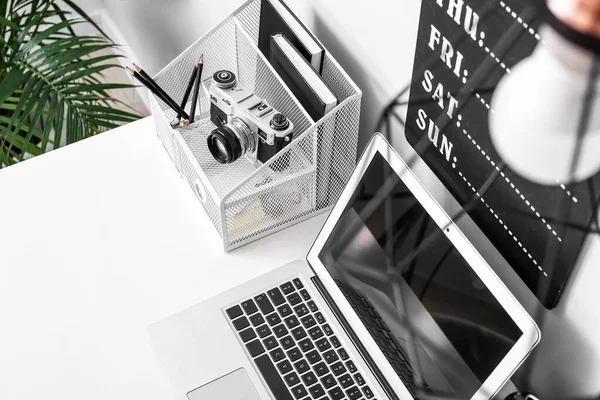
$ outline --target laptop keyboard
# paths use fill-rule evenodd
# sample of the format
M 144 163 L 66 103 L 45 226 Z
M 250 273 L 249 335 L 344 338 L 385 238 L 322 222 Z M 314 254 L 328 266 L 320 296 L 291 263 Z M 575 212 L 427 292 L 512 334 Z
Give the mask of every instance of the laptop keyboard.
M 380 315 L 367 298 L 366 298 L 353 289 L 347 287 L 341 282 L 336 280 L 338 286 L 373 338 L 383 353 L 414 399 L 418 399 L 416 393 L 414 371 L 410 363 L 400 347 L 397 343 L 390 329 Z
M 300 279 L 297 278 L 244 301 L 226 310 L 233 326 L 274 396 L 278 400 L 342 400 L 374 399 L 374 394 L 359 371 L 353 359 L 345 349 Z

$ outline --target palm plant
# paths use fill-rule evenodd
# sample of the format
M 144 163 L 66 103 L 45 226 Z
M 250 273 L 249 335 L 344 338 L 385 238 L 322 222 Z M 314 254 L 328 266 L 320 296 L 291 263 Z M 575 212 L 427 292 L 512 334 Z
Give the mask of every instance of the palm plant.
M 102 73 L 110 68 L 121 68 L 114 60 L 120 56 L 108 50 L 113 50 L 116 46 L 87 14 L 70 0 L 0 0 L 0 168 L 21 161 L 26 157 L 38 155 L 65 144 L 69 144 L 139 118 L 137 114 L 115 108 L 116 101 L 108 91 L 134 87 L 128 84 L 107 83 L 102 81 Z M 91 24 L 99 31 L 97 36 L 75 34 L 74 26 L 87 23 Z

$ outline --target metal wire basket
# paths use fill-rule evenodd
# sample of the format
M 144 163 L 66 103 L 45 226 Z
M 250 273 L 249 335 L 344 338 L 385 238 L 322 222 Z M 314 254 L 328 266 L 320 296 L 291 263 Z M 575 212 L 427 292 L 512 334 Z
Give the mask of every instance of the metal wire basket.
M 335 204 L 355 166 L 357 155 L 361 92 L 327 51 L 323 62 L 322 77 L 339 99 L 339 105 L 318 122 L 312 120 L 257 47 L 260 16 L 261 0 L 249 0 L 162 70 L 155 79 L 170 96 L 177 100 L 183 94 L 193 64 L 204 53 L 204 66 L 203 77 L 210 77 L 218 70 L 226 69 L 235 72 L 239 82 L 284 114 L 294 123 L 294 138 L 290 144 L 264 164 L 251 163 L 244 156 L 231 164 L 221 164 L 214 160 L 207 147 L 207 136 L 215 127 L 209 119 L 209 98 L 205 90 L 199 94 L 200 120 L 186 127 L 172 129 L 170 123 L 177 117 L 174 112 L 151 94 L 150 103 L 158 135 L 178 170 L 187 181 L 223 240 L 224 249 L 228 251 L 328 210 Z

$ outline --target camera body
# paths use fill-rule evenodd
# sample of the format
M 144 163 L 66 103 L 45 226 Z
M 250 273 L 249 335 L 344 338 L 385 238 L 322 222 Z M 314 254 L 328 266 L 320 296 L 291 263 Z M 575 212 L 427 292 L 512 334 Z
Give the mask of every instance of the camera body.
M 209 149 L 216 160 L 222 163 L 232 163 L 244 154 L 252 163 L 258 161 L 264 163 L 268 161 L 293 140 L 293 123 L 257 95 L 237 83 L 235 75 L 230 71 L 222 70 L 215 73 L 209 89 L 210 101 L 210 119 L 217 127 L 207 138 Z

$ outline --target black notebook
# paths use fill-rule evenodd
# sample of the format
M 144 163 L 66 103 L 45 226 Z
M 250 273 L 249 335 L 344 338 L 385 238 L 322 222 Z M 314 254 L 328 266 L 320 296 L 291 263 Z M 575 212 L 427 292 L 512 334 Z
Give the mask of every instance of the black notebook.
M 261 7 L 260 26 L 259 31 L 258 46 L 265 58 L 269 59 L 271 38 L 272 34 L 282 33 L 300 53 L 312 66 L 320 75 L 321 72 L 324 53 L 324 49 L 283 1 L 279 0 L 262 0 Z
M 338 103 L 338 99 L 317 73 L 311 66 L 299 53 L 286 37 L 281 34 L 275 34 L 271 38 L 269 59 L 274 69 L 298 100 L 309 115 L 314 121 L 318 121 L 326 114 L 335 108 Z

